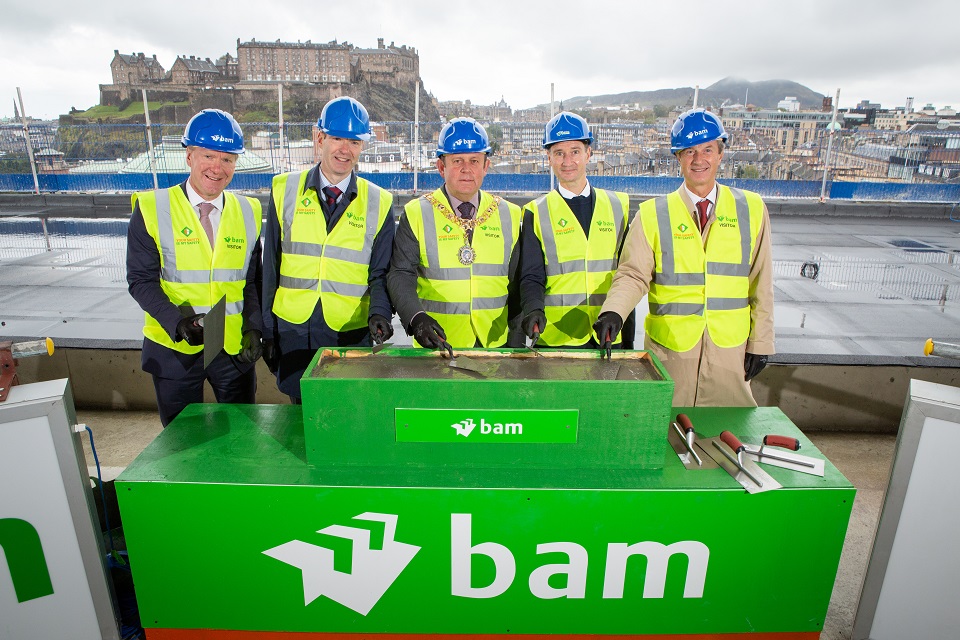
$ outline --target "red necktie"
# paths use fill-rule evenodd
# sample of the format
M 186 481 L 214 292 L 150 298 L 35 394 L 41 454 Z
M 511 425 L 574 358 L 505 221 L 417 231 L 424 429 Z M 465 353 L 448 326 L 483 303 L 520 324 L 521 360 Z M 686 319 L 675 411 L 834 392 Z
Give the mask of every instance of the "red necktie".
M 210 218 L 210 214 L 215 208 L 210 202 L 201 202 L 199 205 L 199 217 L 200 223 L 206 234 L 210 243 L 211 247 L 215 247 L 215 237 L 214 232 Z
M 330 186 L 322 188 L 326 196 L 326 203 L 330 211 L 333 211 L 336 205 L 337 200 L 342 193 L 342 192 L 337 186 Z
M 707 223 L 707 213 L 710 202 L 708 199 L 704 199 L 697 202 L 696 205 L 699 215 L 699 227 L 701 232 L 703 231 Z

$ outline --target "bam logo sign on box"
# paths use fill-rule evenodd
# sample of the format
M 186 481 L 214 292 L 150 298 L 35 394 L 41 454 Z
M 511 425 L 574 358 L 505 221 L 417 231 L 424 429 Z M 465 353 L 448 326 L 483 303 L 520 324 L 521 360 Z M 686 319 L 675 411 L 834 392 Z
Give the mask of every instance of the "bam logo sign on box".
M 479 433 L 482 435 L 523 435 L 523 424 L 519 422 L 508 422 L 504 423 L 496 422 L 487 422 L 484 418 L 480 418 Z M 457 434 L 464 437 L 468 437 L 478 426 L 472 418 L 468 418 L 450 426 L 455 429 Z
M 322 595 L 365 616 L 369 613 L 422 548 L 394 540 L 398 516 L 367 512 L 353 518 L 385 524 L 381 549 L 371 549 L 371 532 L 365 528 L 334 525 L 321 529 L 318 533 L 352 540 L 352 568 L 348 573 L 334 569 L 334 550 L 297 540 L 266 550 L 264 554 L 300 569 L 302 574 L 305 607 Z M 651 541 L 633 543 L 611 542 L 607 547 L 601 598 L 606 599 L 623 599 L 629 558 L 642 555 L 646 559 L 642 598 L 663 598 L 670 559 L 675 555 L 684 555 L 687 559 L 683 598 L 702 598 L 709 559 L 709 548 L 699 541 L 680 541 L 668 545 Z M 450 545 L 450 596 L 477 599 L 491 599 L 502 595 L 515 584 L 517 576 L 516 555 L 506 545 L 491 541 L 474 543 L 472 533 L 472 514 L 451 514 Z M 536 555 L 564 553 L 569 562 L 541 564 L 531 572 L 526 582 L 530 593 L 537 598 L 546 600 L 562 598 L 586 599 L 588 556 L 586 548 L 574 542 L 547 542 L 535 545 Z M 487 557 L 493 564 L 493 577 L 489 584 L 475 586 L 472 572 L 473 560 L 479 556 Z M 564 576 L 563 587 L 553 586 L 550 580 L 555 576 Z

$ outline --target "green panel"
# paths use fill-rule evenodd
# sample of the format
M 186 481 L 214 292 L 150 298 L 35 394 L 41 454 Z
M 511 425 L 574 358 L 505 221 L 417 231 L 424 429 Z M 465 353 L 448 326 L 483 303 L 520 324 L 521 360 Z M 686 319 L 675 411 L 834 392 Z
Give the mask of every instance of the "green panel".
M 414 409 L 396 408 L 396 437 L 398 442 L 440 442 L 460 444 L 566 443 L 577 443 L 578 412 L 574 410 L 528 410 L 494 411 L 482 409 Z
M 854 495 L 853 489 L 783 490 L 750 495 L 740 490 L 655 491 L 651 490 L 419 489 L 152 483 L 119 481 L 119 493 L 141 616 L 145 627 L 338 632 L 558 634 L 809 632 L 822 630 Z M 303 573 L 299 567 L 263 553 L 298 540 L 313 596 L 306 605 Z M 395 515 L 395 536 L 393 525 L 354 519 L 361 514 Z M 352 545 L 341 537 L 348 532 L 370 535 L 370 542 Z M 397 545 L 409 556 L 391 572 Z M 645 552 L 622 561 L 626 544 Z M 670 556 L 661 545 L 677 544 L 686 552 Z M 316 533 L 332 524 L 351 528 Z M 364 602 L 344 597 L 345 590 Z M 657 560 L 670 559 L 658 570 Z
M 538 469 L 657 469 L 664 464 L 658 444 L 669 420 L 673 384 L 657 360 L 646 352 L 620 351 L 612 361 L 599 359 L 599 353 L 554 351 L 535 359 L 528 350 L 462 350 L 457 352 L 495 363 L 496 374 L 486 378 L 447 365 L 438 352 L 408 348 L 384 350 L 375 355 L 361 348 L 320 351 L 301 382 L 307 460 L 318 466 L 411 467 L 481 464 L 489 467 L 510 468 L 520 465 Z M 548 443 L 537 444 L 503 443 L 495 447 L 449 447 L 446 443 L 397 441 L 394 409 L 479 409 L 493 411 L 536 410 L 567 410 L 580 412 L 576 444 Z

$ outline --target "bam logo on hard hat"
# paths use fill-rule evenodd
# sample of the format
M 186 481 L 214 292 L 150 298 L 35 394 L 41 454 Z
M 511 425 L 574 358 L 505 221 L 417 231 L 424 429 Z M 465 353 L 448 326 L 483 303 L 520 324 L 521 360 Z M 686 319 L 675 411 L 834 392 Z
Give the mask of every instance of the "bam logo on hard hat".
M 234 138 L 228 138 L 219 134 L 215 134 L 211 136 L 212 141 L 219 142 L 234 143 Z
M 706 129 L 688 133 L 686 137 L 689 139 L 691 139 L 696 136 L 704 135 L 708 134 L 708 130 Z
M 266 550 L 261 553 L 301 569 L 305 606 L 323 595 L 344 606 L 366 616 L 399 576 L 421 548 L 416 546 L 394 541 L 398 516 L 394 515 L 367 512 L 352 518 L 356 520 L 384 523 L 382 543 L 375 550 L 371 544 L 371 530 L 364 528 L 333 525 L 320 529 L 317 533 L 352 541 L 351 568 L 347 573 L 334 569 L 334 550 L 296 540 Z

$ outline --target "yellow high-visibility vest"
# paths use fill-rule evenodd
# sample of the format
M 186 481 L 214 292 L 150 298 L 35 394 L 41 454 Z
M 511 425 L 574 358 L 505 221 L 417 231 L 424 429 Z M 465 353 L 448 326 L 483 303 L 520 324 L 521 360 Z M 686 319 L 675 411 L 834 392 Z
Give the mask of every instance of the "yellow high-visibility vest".
M 405 214 L 420 247 L 417 293 L 425 310 L 441 324 L 451 345 L 456 348 L 471 348 L 478 342 L 484 347 L 502 346 L 507 340 L 507 306 L 510 258 L 519 237 L 521 211 L 518 206 L 481 191 L 476 217 L 479 223 L 474 230 L 471 245 L 475 253 L 473 264 L 465 265 L 459 260 L 460 250 L 465 244 L 464 233 L 460 226 L 442 212 L 454 215 L 452 206 L 439 188 L 433 194 L 409 201 L 405 207 Z
M 751 329 L 751 310 L 749 300 L 749 273 L 763 218 L 764 204 L 758 194 L 720 185 L 714 217 L 705 245 L 679 194 L 675 193 L 642 203 L 639 210 L 641 223 L 655 255 L 656 269 L 649 289 L 649 312 L 645 320 L 646 331 L 652 340 L 673 351 L 682 352 L 694 348 L 706 329 L 716 345 L 726 348 L 739 346 L 747 340 Z
M 596 321 L 618 265 L 618 253 L 628 226 L 629 197 L 624 193 L 594 189 L 596 195 L 589 238 L 561 195 L 555 190 L 527 204 L 533 215 L 534 232 L 540 241 L 544 253 L 546 276 L 544 311 L 547 321 L 546 327 L 541 327 L 541 339 L 544 345 L 556 347 L 584 345 L 593 335 L 592 326 Z M 615 342 L 622 342 L 619 334 Z
M 182 309 L 185 316 L 208 312 L 221 297 L 226 297 L 224 349 L 230 356 L 241 352 L 243 293 L 252 254 L 260 235 L 262 214 L 260 202 L 253 198 L 239 197 L 224 191 L 224 206 L 212 249 L 197 215 L 180 186 L 162 190 L 134 193 L 131 200 L 134 208 L 138 203 L 147 231 L 157 244 L 161 265 L 160 284 L 170 301 Z M 174 342 L 155 318 L 145 312 L 144 337 L 169 348 L 187 354 L 199 353 L 204 346 L 189 346 L 185 340 Z
M 370 301 L 368 281 L 373 244 L 377 234 L 390 217 L 393 195 L 362 178 L 357 178 L 357 197 L 351 202 L 328 235 L 319 194 L 305 188 L 308 171 L 277 175 L 273 180 L 273 198 L 280 226 L 281 261 L 279 271 L 279 281 L 272 312 L 293 325 L 307 322 L 320 300 L 325 323 L 335 331 L 349 331 L 367 326 Z

